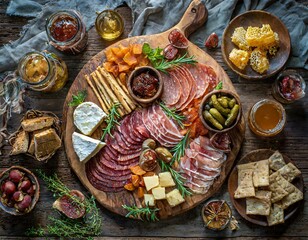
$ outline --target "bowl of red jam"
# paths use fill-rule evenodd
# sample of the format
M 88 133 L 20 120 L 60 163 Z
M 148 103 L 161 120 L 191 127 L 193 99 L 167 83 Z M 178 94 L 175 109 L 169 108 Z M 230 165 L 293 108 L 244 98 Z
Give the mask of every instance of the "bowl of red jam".
M 287 104 L 292 103 L 304 97 L 305 95 L 305 90 L 306 86 L 305 82 L 301 76 L 296 70 L 291 69 L 287 69 L 287 70 L 282 71 L 278 76 L 272 86 L 272 93 L 274 98 L 278 101 L 282 103 Z
M 130 75 L 128 79 L 128 88 L 129 92 L 133 99 L 137 101 L 142 104 L 147 104 L 152 102 L 159 98 L 161 96 L 163 88 L 163 83 L 161 75 L 155 68 L 148 66 L 143 66 L 145 67 L 136 68 Z

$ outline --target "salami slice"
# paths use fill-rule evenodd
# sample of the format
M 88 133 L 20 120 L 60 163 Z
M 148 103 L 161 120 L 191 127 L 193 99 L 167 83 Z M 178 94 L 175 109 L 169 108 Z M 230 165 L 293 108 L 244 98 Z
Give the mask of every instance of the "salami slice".
M 169 75 L 162 73 L 161 74 L 164 83 L 163 88 L 163 92 L 161 98 L 162 101 L 168 106 L 176 104 L 180 98 L 180 97 L 182 93 L 182 87 L 178 79 L 170 75 Z

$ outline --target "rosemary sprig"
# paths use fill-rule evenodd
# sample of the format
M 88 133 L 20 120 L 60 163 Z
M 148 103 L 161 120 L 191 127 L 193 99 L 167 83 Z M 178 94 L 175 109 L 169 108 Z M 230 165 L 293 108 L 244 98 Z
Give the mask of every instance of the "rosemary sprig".
M 169 171 L 173 178 L 176 184 L 177 189 L 178 189 L 183 197 L 188 196 L 193 194 L 184 186 L 184 182 L 185 178 L 178 172 L 171 167 L 170 162 L 169 164 L 164 162 L 165 161 L 159 160 L 162 171 Z
M 156 213 L 161 209 L 157 208 L 151 208 L 148 206 L 147 206 L 143 208 L 138 208 L 138 207 L 134 205 L 132 206 L 122 205 L 122 207 L 128 211 L 129 211 L 126 215 L 125 217 L 130 217 L 136 219 L 151 221 L 152 222 L 159 221 L 159 220 L 156 215 Z
M 84 102 L 85 99 L 87 95 L 87 91 L 85 90 L 81 90 L 77 92 L 77 95 L 72 95 L 72 99 L 69 103 L 68 105 L 72 107 L 73 107 L 77 106 L 83 102 Z
M 182 56 L 175 59 L 169 61 L 165 59 L 163 53 L 163 49 L 162 49 L 158 47 L 154 49 L 152 49 L 148 43 L 144 43 L 142 51 L 147 56 L 154 68 L 161 71 L 165 73 L 167 73 L 167 69 L 178 66 L 182 64 L 194 64 L 198 61 L 196 61 L 194 56 L 188 57 L 187 58 L 187 53 L 186 53 Z
M 157 70 L 159 70 L 164 73 L 167 73 L 167 69 L 171 68 L 176 67 L 182 64 L 194 64 L 198 61 L 196 61 L 194 56 L 187 57 L 187 53 L 184 54 L 184 55 L 175 59 L 168 61 L 164 59 L 163 59 L 159 62 L 152 63 Z
M 186 147 L 188 143 L 189 135 L 190 132 L 188 131 L 178 144 L 171 149 L 171 151 L 173 154 L 170 164 L 171 166 L 173 165 L 175 161 L 179 162 L 181 157 L 184 156 L 185 150 Z
M 50 216 L 48 219 L 51 223 L 44 228 L 42 226 L 34 227 L 27 229 L 26 234 L 29 236 L 39 236 L 41 237 L 48 234 L 55 235 L 61 238 L 81 238 L 92 239 L 94 238 L 89 236 L 96 236 L 100 235 L 101 231 L 102 220 L 99 214 L 99 210 L 96 205 L 94 197 L 92 195 L 89 199 L 87 196 L 82 203 L 79 198 L 70 195 L 70 189 L 65 186 L 57 176 L 55 173 L 52 177 L 47 176 L 40 170 L 37 171 L 39 177 L 41 177 L 46 183 L 49 190 L 53 192 L 56 197 L 60 197 L 64 195 L 68 196 L 79 205 L 85 207 L 87 213 L 81 220 L 77 220 L 61 217 L 63 218 L 58 219 Z
M 169 108 L 162 102 L 159 103 L 159 104 L 167 116 L 172 119 L 176 121 L 181 128 L 184 128 L 183 121 L 184 121 L 186 117 L 185 116 L 178 113 L 176 113 L 176 109 L 174 108 Z
M 118 102 L 114 104 L 113 104 L 110 110 L 110 112 L 107 117 L 106 120 L 107 125 L 105 129 L 103 129 L 103 134 L 101 138 L 102 142 L 108 133 L 111 137 L 112 136 L 111 131 L 114 126 L 115 125 L 119 125 L 119 122 L 117 121 L 120 117 L 120 115 L 117 110 L 120 106 L 120 103 Z

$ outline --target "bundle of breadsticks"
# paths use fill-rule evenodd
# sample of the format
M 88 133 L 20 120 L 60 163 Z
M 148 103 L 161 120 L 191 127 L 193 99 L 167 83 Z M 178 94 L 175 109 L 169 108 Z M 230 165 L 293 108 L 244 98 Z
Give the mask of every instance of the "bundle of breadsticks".
M 89 75 L 85 75 L 85 78 L 88 84 L 92 89 L 94 93 L 98 99 L 103 110 L 108 113 L 113 104 L 119 102 L 121 105 L 118 110 L 119 114 L 123 116 L 133 111 L 138 105 L 130 96 L 126 86 L 121 82 L 119 78 L 115 77 L 110 73 L 106 71 L 103 67 L 99 66 L 96 70 Z

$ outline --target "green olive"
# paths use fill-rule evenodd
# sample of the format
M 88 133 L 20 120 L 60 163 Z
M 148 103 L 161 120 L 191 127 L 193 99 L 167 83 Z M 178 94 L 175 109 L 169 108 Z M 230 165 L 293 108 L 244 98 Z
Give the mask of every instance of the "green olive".
M 143 142 L 142 147 L 144 149 L 145 149 L 149 148 L 154 150 L 156 146 L 156 144 L 155 140 L 148 138 L 150 139 L 147 139 Z
M 155 149 L 155 151 L 159 159 L 163 160 L 164 162 L 169 163 L 171 161 L 172 157 L 172 155 L 168 149 L 163 147 L 159 147 Z

